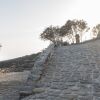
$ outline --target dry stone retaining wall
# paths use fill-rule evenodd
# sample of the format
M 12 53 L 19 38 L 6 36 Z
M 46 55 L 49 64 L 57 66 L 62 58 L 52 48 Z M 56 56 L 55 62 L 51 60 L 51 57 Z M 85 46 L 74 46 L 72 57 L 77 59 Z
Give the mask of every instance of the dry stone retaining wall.
M 28 79 L 30 81 L 31 80 L 33 82 L 37 81 L 41 76 L 42 72 L 44 69 L 44 65 L 50 57 L 52 54 L 54 46 L 52 43 L 48 48 L 47 48 L 40 54 L 38 59 L 37 60 L 34 65 L 34 67 L 33 67 Z

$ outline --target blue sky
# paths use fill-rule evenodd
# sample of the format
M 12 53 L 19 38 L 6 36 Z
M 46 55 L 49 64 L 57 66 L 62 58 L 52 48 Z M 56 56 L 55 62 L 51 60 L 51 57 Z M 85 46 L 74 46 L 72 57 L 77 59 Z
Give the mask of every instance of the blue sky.
M 39 37 L 40 33 L 44 30 L 44 28 L 52 24 L 53 25 L 57 25 L 61 26 L 62 25 L 69 19 L 75 19 L 75 18 L 87 20 L 90 25 L 94 25 L 100 22 L 100 15 L 98 10 L 100 9 L 99 2 L 99 0 L 0 0 L 0 42 L 3 46 L 0 51 L 0 60 L 9 59 L 21 56 L 26 55 L 37 52 L 41 51 L 43 49 L 48 46 L 49 42 L 40 41 L 42 40 Z

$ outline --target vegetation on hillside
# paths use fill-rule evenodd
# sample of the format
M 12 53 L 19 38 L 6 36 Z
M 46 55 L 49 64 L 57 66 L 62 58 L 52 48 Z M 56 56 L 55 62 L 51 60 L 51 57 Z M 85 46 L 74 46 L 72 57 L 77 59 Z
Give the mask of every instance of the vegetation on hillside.
M 26 70 L 30 70 L 34 65 L 34 62 L 37 60 L 39 53 L 36 54 L 28 55 L 21 57 L 17 58 L 4 61 L 1 61 L 0 64 L 0 72 L 14 72 Z

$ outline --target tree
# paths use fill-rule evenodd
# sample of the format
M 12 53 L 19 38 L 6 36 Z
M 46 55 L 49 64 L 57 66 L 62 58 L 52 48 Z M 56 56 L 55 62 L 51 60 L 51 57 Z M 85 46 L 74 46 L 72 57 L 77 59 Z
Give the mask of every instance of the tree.
M 75 41 L 75 35 L 78 34 L 80 35 L 81 39 L 82 42 L 82 38 L 83 32 L 87 32 L 89 29 L 86 22 L 83 20 L 78 20 L 74 19 L 76 20 L 68 20 L 65 24 L 65 25 L 61 27 L 61 32 L 63 36 L 66 36 L 73 41 L 71 42 L 74 43 Z
M 62 38 L 66 36 L 68 41 L 71 43 L 75 43 L 76 41 L 76 35 L 79 35 L 79 40 L 77 41 L 80 41 L 80 37 L 82 42 L 82 37 L 83 33 L 88 31 L 89 29 L 86 22 L 83 20 L 78 20 L 74 19 L 76 20 L 68 20 L 65 24 L 64 26 L 63 24 L 63 26 L 59 28 L 60 27 L 55 27 L 51 26 L 47 27 L 41 34 L 41 36 L 40 34 L 41 39 L 45 40 L 49 40 L 53 42 L 55 44 L 61 43 L 62 42 Z
M 60 30 L 62 32 L 60 32 L 62 37 L 68 36 L 66 37 L 70 40 L 68 41 L 73 41 L 73 36 L 72 25 L 76 24 L 73 22 L 75 21 L 69 20 L 65 23 L 66 24 L 62 26 Z
M 74 33 L 76 34 L 74 35 L 79 34 L 81 40 L 80 40 L 82 43 L 82 39 L 83 33 L 87 32 L 89 30 L 89 26 L 88 28 L 86 21 L 82 20 L 73 20 L 75 24 L 71 27 L 74 27 L 72 28 Z
M 57 44 L 57 42 L 61 41 L 60 29 L 61 28 L 57 27 L 50 26 L 48 27 L 41 33 L 40 38 L 44 40 L 49 40 L 55 44 Z
M 100 24 L 97 24 L 97 25 L 93 27 L 92 31 L 93 35 L 93 38 L 100 37 Z

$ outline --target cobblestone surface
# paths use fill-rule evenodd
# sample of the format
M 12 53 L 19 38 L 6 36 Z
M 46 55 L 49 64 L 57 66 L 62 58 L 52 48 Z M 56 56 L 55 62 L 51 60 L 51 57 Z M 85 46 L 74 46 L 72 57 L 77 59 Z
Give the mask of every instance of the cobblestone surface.
M 100 43 L 100 39 L 96 40 L 95 41 L 77 45 L 67 46 L 63 46 L 55 49 L 53 54 L 51 58 L 48 63 L 48 64 L 45 65 L 45 73 L 43 74 L 41 79 L 36 83 L 35 87 L 39 89 L 40 88 L 42 88 L 42 92 L 41 90 L 40 92 L 23 99 L 21 100 L 100 100 Z

